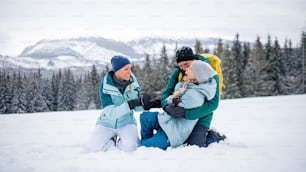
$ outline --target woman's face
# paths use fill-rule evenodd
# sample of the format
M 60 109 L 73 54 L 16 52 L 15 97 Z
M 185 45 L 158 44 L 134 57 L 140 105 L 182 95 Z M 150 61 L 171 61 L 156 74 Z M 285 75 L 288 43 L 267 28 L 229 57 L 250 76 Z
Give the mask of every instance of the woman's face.
M 196 80 L 195 75 L 192 69 L 191 64 L 190 66 L 186 68 L 184 79 L 185 80 L 195 80 L 195 78 Z
M 120 69 L 116 72 L 115 73 L 116 76 L 118 80 L 124 81 L 128 81 L 130 78 L 132 71 L 131 73 L 131 69 L 132 65 L 130 64 L 128 64 L 126 65 Z

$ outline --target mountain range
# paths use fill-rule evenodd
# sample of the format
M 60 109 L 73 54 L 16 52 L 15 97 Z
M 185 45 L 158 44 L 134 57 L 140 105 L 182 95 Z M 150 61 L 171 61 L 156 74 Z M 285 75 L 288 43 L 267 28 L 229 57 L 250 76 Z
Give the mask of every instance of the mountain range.
M 138 64 L 143 62 L 146 54 L 148 54 L 158 59 L 163 45 L 165 45 L 169 56 L 173 55 L 176 47 L 179 47 L 185 45 L 193 47 L 196 39 L 186 38 L 179 39 L 161 38 L 150 38 L 148 37 L 126 42 L 118 41 L 101 37 L 84 37 L 80 38 L 63 39 L 51 40 L 42 40 L 33 45 L 27 47 L 16 57 L 6 56 L 0 55 L 0 60 L 1 68 L 10 71 L 18 70 L 24 72 L 36 70 L 39 68 L 44 72 L 52 72 L 52 71 L 64 68 L 69 68 L 75 71 L 82 72 L 87 71 L 95 64 L 98 69 L 103 69 L 110 62 L 110 58 L 115 55 L 123 55 L 129 57 L 133 63 Z M 204 38 L 200 40 L 204 48 L 212 49 L 217 45 L 218 38 Z M 223 43 L 230 43 L 231 41 L 227 40 L 223 40 Z

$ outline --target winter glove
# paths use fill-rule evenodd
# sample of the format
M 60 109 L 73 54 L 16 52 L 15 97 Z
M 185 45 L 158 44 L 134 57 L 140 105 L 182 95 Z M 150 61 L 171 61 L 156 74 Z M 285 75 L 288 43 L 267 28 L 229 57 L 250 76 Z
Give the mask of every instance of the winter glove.
M 176 97 L 172 99 L 172 104 L 173 102 L 174 106 L 177 106 L 180 101 L 180 99 Z
M 175 118 L 184 118 L 185 116 L 185 109 L 182 107 L 177 106 L 173 106 L 167 105 L 164 109 L 164 111 L 170 115 L 171 116 Z
M 148 110 L 152 108 L 161 108 L 161 101 L 158 99 L 151 101 L 146 105 L 144 107 L 145 110 Z
M 145 108 L 150 102 L 151 96 L 147 94 L 143 94 L 141 97 L 141 98 L 134 99 L 130 100 L 127 102 L 129 105 L 130 109 L 133 109 L 137 106 L 143 106 Z
M 141 99 L 139 98 L 135 99 L 133 99 L 128 101 L 127 103 L 128 103 L 130 109 L 133 109 L 137 106 L 141 106 L 142 104 L 141 103 Z
M 150 102 L 151 98 L 152 97 L 148 94 L 144 93 L 141 97 L 141 101 L 142 105 L 145 110 L 149 110 L 147 108 Z

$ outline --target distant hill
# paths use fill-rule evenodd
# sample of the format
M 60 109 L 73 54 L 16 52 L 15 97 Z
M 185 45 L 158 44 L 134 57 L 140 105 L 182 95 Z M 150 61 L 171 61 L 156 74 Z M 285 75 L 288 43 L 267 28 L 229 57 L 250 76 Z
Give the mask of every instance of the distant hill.
M 178 39 L 160 38 L 150 38 L 148 37 L 126 42 L 117 41 L 100 37 L 84 37 L 82 38 L 76 38 L 56 40 L 42 40 L 33 45 L 26 47 L 18 57 L 0 56 L 0 62 L 2 67 L 7 70 L 18 70 L 24 72 L 35 70 L 39 68 L 46 72 L 60 69 L 61 68 L 68 68 L 80 72 L 88 71 L 94 63 L 98 69 L 104 68 L 109 62 L 111 57 L 115 55 L 124 55 L 130 58 L 133 63 L 142 63 L 144 60 L 145 54 L 154 55 L 155 58 L 158 58 L 162 47 L 164 44 L 166 46 L 168 55 L 172 56 L 174 54 L 175 48 L 184 45 L 193 47 L 195 43 L 195 39 L 187 38 Z M 204 48 L 212 49 L 217 44 L 218 38 L 204 38 L 200 39 Z M 230 41 L 223 41 L 223 43 L 230 43 Z

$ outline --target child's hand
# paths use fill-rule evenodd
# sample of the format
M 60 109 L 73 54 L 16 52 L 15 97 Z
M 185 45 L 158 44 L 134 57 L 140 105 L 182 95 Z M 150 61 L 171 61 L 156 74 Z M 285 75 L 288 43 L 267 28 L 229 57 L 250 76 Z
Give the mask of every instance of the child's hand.
M 179 89 L 180 94 L 183 94 L 185 92 L 185 88 L 183 87 Z
M 176 97 L 172 99 L 172 104 L 173 102 L 174 106 L 177 106 L 180 101 L 180 99 Z

